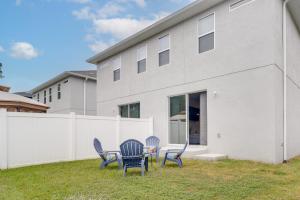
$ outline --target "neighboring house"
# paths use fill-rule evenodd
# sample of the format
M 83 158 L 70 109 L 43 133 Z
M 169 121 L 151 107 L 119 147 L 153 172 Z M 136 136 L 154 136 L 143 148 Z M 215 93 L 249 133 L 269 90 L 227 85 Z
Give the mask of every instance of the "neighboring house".
M 0 85 L 0 108 L 4 108 L 8 110 L 6 111 L 13 112 L 25 112 L 42 113 L 46 113 L 48 106 L 46 105 L 20 95 L 9 93 L 9 87 L 3 86 Z
M 33 99 L 39 102 L 42 102 L 50 107 L 47 113 L 67 113 L 74 112 L 80 115 L 96 115 L 96 70 L 90 70 L 86 71 L 67 71 L 53 78 L 31 90 L 31 92 L 33 95 Z
M 287 14 L 283 15 L 283 0 L 199 0 L 165 18 L 89 59 L 88 62 L 97 65 L 98 69 L 97 107 L 99 115 L 113 116 L 119 114 L 123 117 L 154 117 L 154 134 L 160 138 L 162 145 L 175 144 L 183 144 L 187 138 L 190 145 L 206 145 L 209 153 L 216 153 L 225 154 L 232 158 L 254 160 L 275 163 L 288 159 L 300 154 L 300 41 L 299 33 L 300 23 L 300 0 L 291 0 L 288 4 Z M 287 64 L 285 66 L 284 47 L 287 43 Z M 286 28 L 283 27 L 284 16 L 286 16 Z M 285 44 L 282 38 L 288 38 Z
M 13 93 L 15 94 L 25 97 L 32 99 L 32 94 L 29 92 L 17 92 Z

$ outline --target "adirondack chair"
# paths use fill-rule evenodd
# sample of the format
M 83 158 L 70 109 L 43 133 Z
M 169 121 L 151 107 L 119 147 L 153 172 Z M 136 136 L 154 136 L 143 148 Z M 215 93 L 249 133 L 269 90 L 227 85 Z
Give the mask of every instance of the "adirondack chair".
M 145 158 L 143 150 L 144 146 L 142 143 L 136 140 L 132 139 L 131 139 L 123 142 L 120 146 L 123 164 L 124 176 L 126 176 L 127 169 L 130 168 L 141 168 L 141 175 L 144 176 L 145 166 Z M 147 167 L 146 165 L 146 169 L 147 171 Z
M 155 148 L 153 152 L 149 152 L 149 154 L 151 158 L 151 165 L 152 163 L 152 156 L 155 155 L 156 157 L 156 162 L 159 163 L 159 158 L 160 146 L 159 148 L 160 139 L 158 137 L 154 136 L 151 136 L 147 138 L 146 141 L 146 146 L 148 147 Z
M 183 148 L 184 149 L 173 149 L 167 150 L 167 153 L 166 151 L 164 159 L 162 163 L 162 167 L 164 167 L 167 160 L 174 162 L 176 162 L 181 169 L 183 165 L 181 158 L 181 156 L 184 152 L 188 144 L 187 140 Z
M 101 143 L 96 137 L 94 140 L 94 146 L 96 151 L 102 160 L 102 162 L 99 167 L 102 169 L 109 165 L 110 164 L 114 162 L 118 162 L 119 169 L 123 168 L 122 167 L 122 161 L 120 157 L 121 157 L 119 153 L 121 152 L 117 151 L 104 151 L 102 147 Z

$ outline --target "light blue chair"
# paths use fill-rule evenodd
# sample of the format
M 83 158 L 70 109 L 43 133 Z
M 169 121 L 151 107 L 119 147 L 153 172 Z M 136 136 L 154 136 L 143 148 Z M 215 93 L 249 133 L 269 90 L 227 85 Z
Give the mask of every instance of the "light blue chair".
M 121 152 L 117 151 L 104 151 L 102 147 L 101 143 L 96 137 L 94 140 L 94 146 L 96 151 L 102 160 L 102 163 L 100 165 L 100 169 L 102 169 L 109 165 L 110 164 L 116 162 L 118 162 L 119 169 L 123 168 L 122 167 L 122 162 L 121 157 L 119 153 Z
M 162 167 L 164 167 L 167 160 L 169 160 L 169 161 L 177 163 L 180 168 L 184 167 L 183 166 L 183 163 L 181 157 L 181 156 L 184 152 L 185 151 L 188 144 L 187 140 L 183 148 L 184 149 L 173 149 L 167 150 L 167 153 L 166 151 L 164 159 L 162 163 Z
M 144 176 L 145 166 L 147 171 L 148 169 L 148 158 L 145 164 L 145 158 L 143 150 L 144 149 L 144 145 L 140 142 L 136 140 L 132 139 L 129 140 L 127 140 L 120 145 L 121 153 L 122 157 L 124 174 L 122 175 L 126 176 L 127 170 L 129 168 L 141 168 L 141 175 Z
M 150 147 L 155 147 L 155 151 L 151 152 L 149 152 L 149 154 L 151 158 L 151 165 L 152 163 L 152 158 L 154 154 L 156 158 L 156 162 L 159 163 L 159 158 L 160 146 L 159 148 L 160 139 L 158 137 L 154 136 L 151 136 L 147 138 L 146 141 L 146 146 L 152 148 Z

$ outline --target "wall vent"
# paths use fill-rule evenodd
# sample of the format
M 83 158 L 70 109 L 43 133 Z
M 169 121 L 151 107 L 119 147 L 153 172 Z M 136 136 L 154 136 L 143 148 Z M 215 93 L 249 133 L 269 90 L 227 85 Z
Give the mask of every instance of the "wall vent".
M 230 3 L 230 9 L 231 11 L 236 9 L 242 6 L 247 5 L 255 1 L 256 0 L 231 0 Z

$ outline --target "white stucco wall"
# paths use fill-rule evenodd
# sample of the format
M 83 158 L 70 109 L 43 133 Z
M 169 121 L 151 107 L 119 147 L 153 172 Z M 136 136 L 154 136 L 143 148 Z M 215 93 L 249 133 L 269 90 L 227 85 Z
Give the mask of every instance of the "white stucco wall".
M 300 154 L 300 94 L 300 37 L 299 32 L 293 21 L 291 17 L 288 12 L 287 21 L 287 71 L 288 75 L 287 86 L 287 149 L 288 159 Z
M 108 64 L 110 59 L 98 65 L 97 106 L 98 114 L 103 115 L 114 116 L 118 114 L 118 105 L 139 101 L 141 105 L 141 117 L 154 117 L 154 134 L 160 137 L 163 146 L 168 144 L 168 97 L 198 91 L 208 91 L 208 147 L 210 152 L 227 154 L 231 158 L 255 160 L 274 163 L 282 162 L 283 156 L 283 103 L 282 60 L 282 0 L 257 0 L 252 3 L 230 12 L 229 7 L 229 0 L 221 4 L 149 39 L 138 45 L 120 53 L 122 59 L 121 80 L 113 83 L 113 69 Z M 216 19 L 215 31 L 215 49 L 198 55 L 197 32 L 197 23 L 200 18 L 214 11 Z M 169 34 L 171 39 L 170 64 L 158 68 L 158 38 L 165 34 Z M 147 44 L 147 72 L 140 74 L 136 74 L 136 50 L 143 44 Z M 289 111 L 293 125 L 289 125 L 291 132 L 290 137 L 295 138 L 294 134 L 298 129 L 295 118 L 299 114 Z M 297 101 L 298 96 L 291 89 L 291 96 L 289 102 L 290 110 L 294 110 L 292 103 Z M 289 142 L 291 155 L 300 154 L 296 150 L 298 143 Z M 294 62 L 299 62 L 298 57 L 292 55 Z M 300 47 L 296 40 L 294 46 Z M 297 73 L 289 72 L 300 78 Z M 215 98 L 213 92 L 218 93 Z
M 84 79 L 82 78 L 71 76 L 58 82 L 36 93 L 35 94 L 34 99 L 37 100 L 37 93 L 41 94 L 40 95 L 40 102 L 43 102 L 44 94 L 45 89 L 47 93 L 47 104 L 50 108 L 46 111 L 49 113 L 55 113 L 66 114 L 71 112 L 75 112 L 77 114 L 84 114 Z M 95 80 L 88 79 L 86 82 L 86 115 L 96 115 L 96 88 L 97 84 Z M 57 85 L 61 83 L 61 99 L 57 99 Z M 52 88 L 52 102 L 49 102 L 49 88 Z

